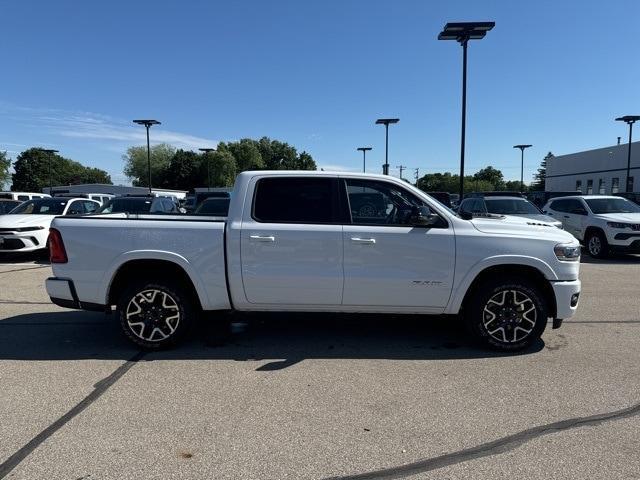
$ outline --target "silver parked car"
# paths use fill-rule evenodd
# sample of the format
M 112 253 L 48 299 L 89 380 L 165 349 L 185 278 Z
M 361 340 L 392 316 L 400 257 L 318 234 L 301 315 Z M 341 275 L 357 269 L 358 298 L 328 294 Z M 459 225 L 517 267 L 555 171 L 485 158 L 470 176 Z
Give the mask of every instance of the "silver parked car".
M 521 197 L 497 196 L 489 196 L 485 197 L 475 197 L 463 199 L 458 211 L 473 215 L 493 214 L 525 217 L 534 222 L 539 222 L 553 225 L 561 229 L 563 228 L 562 223 L 554 218 L 544 214 L 532 203 L 526 199 Z

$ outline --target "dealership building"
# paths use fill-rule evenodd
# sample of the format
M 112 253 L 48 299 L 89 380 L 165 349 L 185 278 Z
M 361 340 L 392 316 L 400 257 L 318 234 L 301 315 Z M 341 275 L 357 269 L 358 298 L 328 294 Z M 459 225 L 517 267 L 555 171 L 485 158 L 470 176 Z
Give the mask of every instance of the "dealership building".
M 584 194 L 612 194 L 626 191 L 628 148 L 630 144 L 626 143 L 607 147 L 553 157 L 547 161 L 545 190 L 549 192 L 568 191 L 580 191 Z M 640 142 L 632 142 L 629 181 L 631 185 L 630 191 L 635 192 L 640 191 Z

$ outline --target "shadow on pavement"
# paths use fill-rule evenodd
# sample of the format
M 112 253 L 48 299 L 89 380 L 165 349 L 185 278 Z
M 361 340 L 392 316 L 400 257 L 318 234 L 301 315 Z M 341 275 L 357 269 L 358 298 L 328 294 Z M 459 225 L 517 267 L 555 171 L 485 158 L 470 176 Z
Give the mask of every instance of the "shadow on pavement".
M 583 251 L 581 257 L 581 263 L 586 264 L 592 264 L 613 265 L 617 264 L 622 265 L 626 265 L 631 264 L 640 265 L 640 255 L 628 254 L 612 254 L 607 258 L 603 259 L 599 259 L 592 257 L 585 251 L 583 246 Z
M 17 264 L 19 263 L 41 265 L 50 265 L 48 250 L 41 251 L 21 253 L 18 252 L 14 253 L 8 253 L 4 252 L 0 253 L 0 265 L 7 264 Z
M 466 359 L 532 354 L 544 348 L 544 341 L 539 341 L 526 351 L 515 354 L 506 354 L 477 347 L 469 343 L 459 322 L 455 317 L 317 314 L 298 313 L 294 314 L 233 314 L 231 331 L 220 335 L 220 328 L 212 328 L 213 322 L 204 320 L 199 323 L 185 342 L 171 350 L 149 353 L 142 361 L 165 360 L 228 360 L 261 362 L 256 370 L 265 371 L 280 370 L 306 359 L 372 359 L 417 360 Z M 0 321 L 0 360 L 62 360 L 111 359 L 128 360 L 138 351 L 124 337 L 115 317 L 98 313 L 73 311 L 17 315 Z

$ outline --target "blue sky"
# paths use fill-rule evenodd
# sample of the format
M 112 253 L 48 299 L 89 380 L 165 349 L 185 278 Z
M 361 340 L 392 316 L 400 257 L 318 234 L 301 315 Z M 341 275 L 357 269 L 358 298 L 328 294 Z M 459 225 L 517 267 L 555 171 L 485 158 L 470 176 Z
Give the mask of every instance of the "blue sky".
M 310 152 L 320 167 L 359 170 L 362 164 L 358 146 L 372 146 L 367 170 L 379 173 L 384 156 L 384 128 L 373 124 L 378 116 L 400 117 L 400 123 L 390 128 L 390 164 L 421 168 L 421 172 L 457 171 L 459 158 L 461 84 L 461 49 L 456 42 L 438 42 L 435 37 L 447 21 L 494 20 L 497 26 L 482 40 L 469 45 L 467 173 L 490 164 L 503 170 L 508 179 L 519 178 L 519 152 L 511 147 L 519 142 L 535 145 L 525 153 L 525 179 L 529 179 L 548 150 L 560 154 L 615 144 L 617 135 L 627 138 L 626 126 L 612 120 L 622 114 L 640 114 L 640 61 L 639 37 L 640 1 L 390 1 L 364 0 L 199 2 L 195 1 L 42 1 L 1 2 L 0 58 L 4 67 L 0 83 L 0 148 L 14 157 L 27 146 L 44 146 L 60 150 L 63 155 L 108 171 L 116 183 L 124 182 L 121 157 L 128 146 L 144 143 L 143 129 L 130 123 L 133 118 L 157 118 L 163 125 L 152 130 L 152 139 L 187 149 L 213 145 L 218 141 L 268 135 Z

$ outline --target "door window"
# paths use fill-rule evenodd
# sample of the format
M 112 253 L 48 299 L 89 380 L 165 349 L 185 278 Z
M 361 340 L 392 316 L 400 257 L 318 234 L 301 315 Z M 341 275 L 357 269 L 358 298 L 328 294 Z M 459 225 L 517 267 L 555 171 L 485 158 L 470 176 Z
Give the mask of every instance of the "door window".
M 29 200 L 29 196 L 27 195 L 18 195 L 17 199 L 23 201 Z
M 551 209 L 555 211 L 562 212 L 567 212 L 569 211 L 568 204 L 569 200 L 556 200 L 551 203 L 550 208 Z
M 584 215 L 588 214 L 584 206 L 581 201 L 573 199 L 569 200 L 566 200 L 567 204 L 566 206 L 567 210 L 564 210 L 567 212 L 573 214 L 580 215 Z
M 258 181 L 254 197 L 252 217 L 257 221 L 265 223 L 294 223 L 317 224 L 338 223 L 338 217 L 336 179 L 326 178 L 278 177 L 280 178 L 263 178 Z
M 360 225 L 374 225 L 407 226 L 413 225 L 412 218 L 417 209 L 422 209 L 422 215 L 432 213 L 425 202 L 418 197 L 394 184 L 382 181 L 354 179 L 347 179 L 346 182 L 349 207 L 353 224 Z
M 85 211 L 82 204 L 84 202 L 80 201 L 73 201 L 69 206 L 69 208 L 67 212 L 67 215 L 79 215 L 85 213 Z

